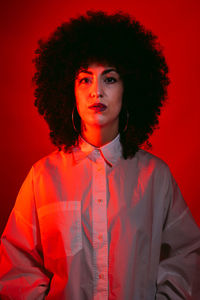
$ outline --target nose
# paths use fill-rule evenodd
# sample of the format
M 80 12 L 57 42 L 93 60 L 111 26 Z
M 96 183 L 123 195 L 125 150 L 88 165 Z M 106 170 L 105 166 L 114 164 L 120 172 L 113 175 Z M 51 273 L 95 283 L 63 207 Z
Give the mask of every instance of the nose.
M 102 98 L 104 94 L 103 87 L 101 81 L 102 80 L 95 80 L 95 81 L 92 86 L 91 89 L 90 97 L 91 96 L 93 98 Z

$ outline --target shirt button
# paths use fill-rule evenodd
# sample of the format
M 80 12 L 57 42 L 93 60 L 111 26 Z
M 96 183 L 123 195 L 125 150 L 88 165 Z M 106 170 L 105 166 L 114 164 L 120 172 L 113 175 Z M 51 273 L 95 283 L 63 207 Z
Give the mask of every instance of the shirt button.
M 97 200 L 99 204 L 103 202 L 103 200 L 101 199 L 99 199 Z
M 101 240 L 103 239 L 103 235 L 101 234 L 99 234 L 98 239 Z
M 104 279 L 104 274 L 99 274 L 99 279 Z
M 98 166 L 97 169 L 97 171 L 101 171 L 102 170 L 102 166 Z

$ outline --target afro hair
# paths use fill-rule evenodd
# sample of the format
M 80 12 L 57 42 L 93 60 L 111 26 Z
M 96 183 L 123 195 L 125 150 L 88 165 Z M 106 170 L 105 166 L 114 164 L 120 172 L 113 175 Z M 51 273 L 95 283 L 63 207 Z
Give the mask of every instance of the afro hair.
M 162 106 L 167 97 L 167 87 L 169 83 L 168 72 L 168 67 L 161 48 L 157 40 L 157 37 L 147 30 L 136 20 L 129 15 L 121 12 L 110 15 L 101 11 L 89 11 L 84 15 L 72 19 L 62 24 L 56 30 L 47 40 L 40 40 L 34 61 L 36 68 L 36 72 L 33 79 L 35 86 L 35 105 L 40 113 L 48 123 L 50 130 L 50 136 L 53 143 L 60 149 L 64 147 L 65 151 L 69 151 L 77 143 L 80 132 L 80 119 L 77 113 L 76 118 L 77 130 L 74 129 L 72 121 L 72 113 L 75 103 L 74 85 L 77 72 L 82 67 L 87 67 L 91 62 L 104 63 L 114 66 L 122 78 L 124 89 L 122 109 L 120 115 L 119 129 L 124 158 L 133 157 L 140 147 L 144 144 L 149 145 L 148 140 L 153 131 L 158 125 L 158 120 Z

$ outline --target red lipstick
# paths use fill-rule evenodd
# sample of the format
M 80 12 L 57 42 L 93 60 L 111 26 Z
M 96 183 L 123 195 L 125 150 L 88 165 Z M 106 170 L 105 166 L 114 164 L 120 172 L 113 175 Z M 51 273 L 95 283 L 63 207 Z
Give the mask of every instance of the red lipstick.
M 96 103 L 92 104 L 90 107 L 89 105 L 89 109 L 91 109 L 95 111 L 96 112 L 101 112 L 106 110 L 107 108 L 107 106 L 102 103 Z

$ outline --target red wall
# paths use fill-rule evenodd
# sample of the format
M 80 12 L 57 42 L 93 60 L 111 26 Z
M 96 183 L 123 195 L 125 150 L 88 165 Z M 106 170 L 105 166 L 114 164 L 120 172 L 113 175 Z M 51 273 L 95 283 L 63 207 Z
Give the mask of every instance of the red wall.
M 37 113 L 33 105 L 33 89 L 31 85 L 31 79 L 34 71 L 32 61 L 34 50 L 37 46 L 37 40 L 41 37 L 46 37 L 58 25 L 70 17 L 84 12 L 89 9 L 101 9 L 110 12 L 114 12 L 113 8 L 129 12 L 142 22 L 145 26 L 157 34 L 162 45 L 170 68 L 171 85 L 169 91 L 169 99 L 160 120 L 160 129 L 155 132 L 151 140 L 153 144 L 152 152 L 166 161 L 170 167 L 196 220 L 200 225 L 199 182 L 199 114 L 200 107 L 199 86 L 200 49 L 199 32 L 199 20 L 200 2 L 196 0 L 162 0 L 124 1 L 90 0 L 78 1 L 22 0 L 18 1 L 10 0 L 1 4 L 1 45 L 0 50 L 1 70 L 0 74 L 1 112 L 1 131 L 1 171 L 0 234 L 4 227 L 18 191 L 27 173 L 33 163 L 54 149 L 49 140 L 47 126 Z

